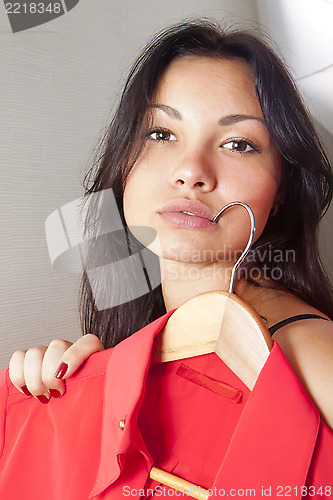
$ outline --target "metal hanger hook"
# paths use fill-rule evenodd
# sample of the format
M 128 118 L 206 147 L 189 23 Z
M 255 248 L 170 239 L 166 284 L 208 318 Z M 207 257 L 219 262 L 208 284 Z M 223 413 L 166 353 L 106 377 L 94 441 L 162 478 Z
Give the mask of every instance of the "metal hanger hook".
M 222 208 L 214 217 L 211 221 L 217 223 L 224 212 L 229 208 L 233 206 L 237 205 L 241 206 L 246 209 L 250 217 L 251 224 L 251 228 L 250 235 L 247 245 L 240 257 L 234 265 L 232 270 L 230 284 L 229 289 L 229 293 L 234 293 L 235 282 L 237 269 L 245 258 L 249 251 L 252 245 L 254 237 L 255 231 L 255 218 L 252 209 L 246 204 L 242 202 L 231 202 Z

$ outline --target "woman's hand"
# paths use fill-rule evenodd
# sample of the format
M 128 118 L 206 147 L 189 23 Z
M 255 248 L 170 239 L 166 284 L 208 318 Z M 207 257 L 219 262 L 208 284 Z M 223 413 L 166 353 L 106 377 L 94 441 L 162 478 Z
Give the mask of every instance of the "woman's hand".
M 9 375 L 12 382 L 19 391 L 29 396 L 31 395 L 38 399 L 41 403 L 45 404 L 49 402 L 50 397 L 60 398 L 65 392 L 65 384 L 63 380 L 73 374 L 88 357 L 95 352 L 105 349 L 96 335 L 88 334 L 79 338 L 74 344 L 65 340 L 59 339 L 53 340 L 48 346 L 33 347 L 26 351 L 22 350 L 16 351 L 12 356 L 9 365 Z

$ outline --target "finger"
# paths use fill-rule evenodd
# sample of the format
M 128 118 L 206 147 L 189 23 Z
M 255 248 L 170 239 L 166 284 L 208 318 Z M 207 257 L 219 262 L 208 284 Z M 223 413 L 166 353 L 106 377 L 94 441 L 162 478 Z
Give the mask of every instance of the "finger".
M 61 361 L 55 374 L 56 378 L 65 379 L 72 375 L 90 355 L 98 351 L 105 350 L 101 342 L 97 336 L 90 334 L 88 334 L 81 337 L 70 347 L 66 351 L 62 357 Z
M 28 395 L 26 391 L 25 393 L 23 389 L 22 391 L 22 387 L 26 387 L 24 376 L 24 363 L 26 351 L 24 350 L 15 351 L 11 357 L 9 364 L 9 375 L 10 379 L 13 384 L 19 391 Z
M 64 381 L 60 380 L 55 377 L 55 372 L 61 360 L 63 355 L 66 351 L 73 343 L 62 339 L 54 339 L 49 345 L 44 355 L 42 366 L 41 376 L 43 384 L 49 391 L 52 397 L 61 397 L 65 392 L 65 385 Z
M 33 396 L 37 398 L 40 402 L 44 403 L 48 402 L 50 398 L 50 394 L 48 390 L 44 385 L 42 381 L 42 366 L 44 355 L 47 349 L 45 345 L 28 349 L 25 354 L 24 367 L 24 377 L 25 383 L 28 389 Z

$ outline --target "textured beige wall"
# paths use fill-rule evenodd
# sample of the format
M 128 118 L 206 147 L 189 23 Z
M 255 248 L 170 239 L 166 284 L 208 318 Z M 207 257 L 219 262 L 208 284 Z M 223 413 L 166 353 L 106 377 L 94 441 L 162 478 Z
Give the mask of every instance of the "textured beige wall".
M 54 210 L 82 194 L 81 181 L 96 143 L 115 103 L 129 66 L 149 37 L 161 28 L 186 17 L 212 17 L 227 24 L 254 24 L 256 19 L 255 2 L 250 0 L 148 0 L 80 0 L 79 4 L 67 14 L 39 27 L 12 34 L 2 1 L 0 5 L 0 80 L 2 101 L 0 126 L 1 148 L 1 217 L 1 297 L 0 368 L 7 365 L 11 353 L 17 349 L 46 343 L 57 337 L 73 340 L 80 336 L 77 308 L 78 275 L 61 274 L 53 270 L 49 260 L 44 231 L 45 218 Z

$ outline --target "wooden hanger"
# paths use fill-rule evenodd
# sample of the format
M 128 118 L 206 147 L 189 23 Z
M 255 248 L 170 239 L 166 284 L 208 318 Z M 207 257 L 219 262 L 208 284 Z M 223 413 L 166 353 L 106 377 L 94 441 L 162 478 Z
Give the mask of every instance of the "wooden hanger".
M 247 245 L 243 253 L 236 263 L 232 271 L 229 292 L 223 291 L 217 291 L 207 292 L 196 296 L 187 301 L 171 315 L 163 330 L 156 338 L 154 343 L 151 363 L 155 364 L 215 352 L 226 365 L 239 377 L 248 388 L 252 390 L 273 346 L 273 341 L 262 319 L 256 311 L 247 303 L 234 294 L 235 277 L 237 269 L 247 254 L 252 244 L 255 230 L 255 224 L 253 212 L 246 204 L 239 202 L 234 202 L 227 205 L 214 217 L 213 221 L 217 222 L 225 210 L 232 206 L 237 205 L 243 206 L 249 213 L 251 220 L 251 234 Z M 161 470 L 153 467 L 149 476 L 154 480 L 184 492 L 189 496 L 199 499 L 204 499 L 209 497 L 207 490 Z
M 254 309 L 236 295 L 221 291 L 215 291 L 201 294 L 192 298 L 175 311 L 165 325 L 163 333 L 156 337 L 154 344 L 152 359 L 153 364 L 186 358 L 214 352 L 221 358 L 224 362 L 243 382 L 251 391 L 273 345 L 273 341 L 262 319 Z

